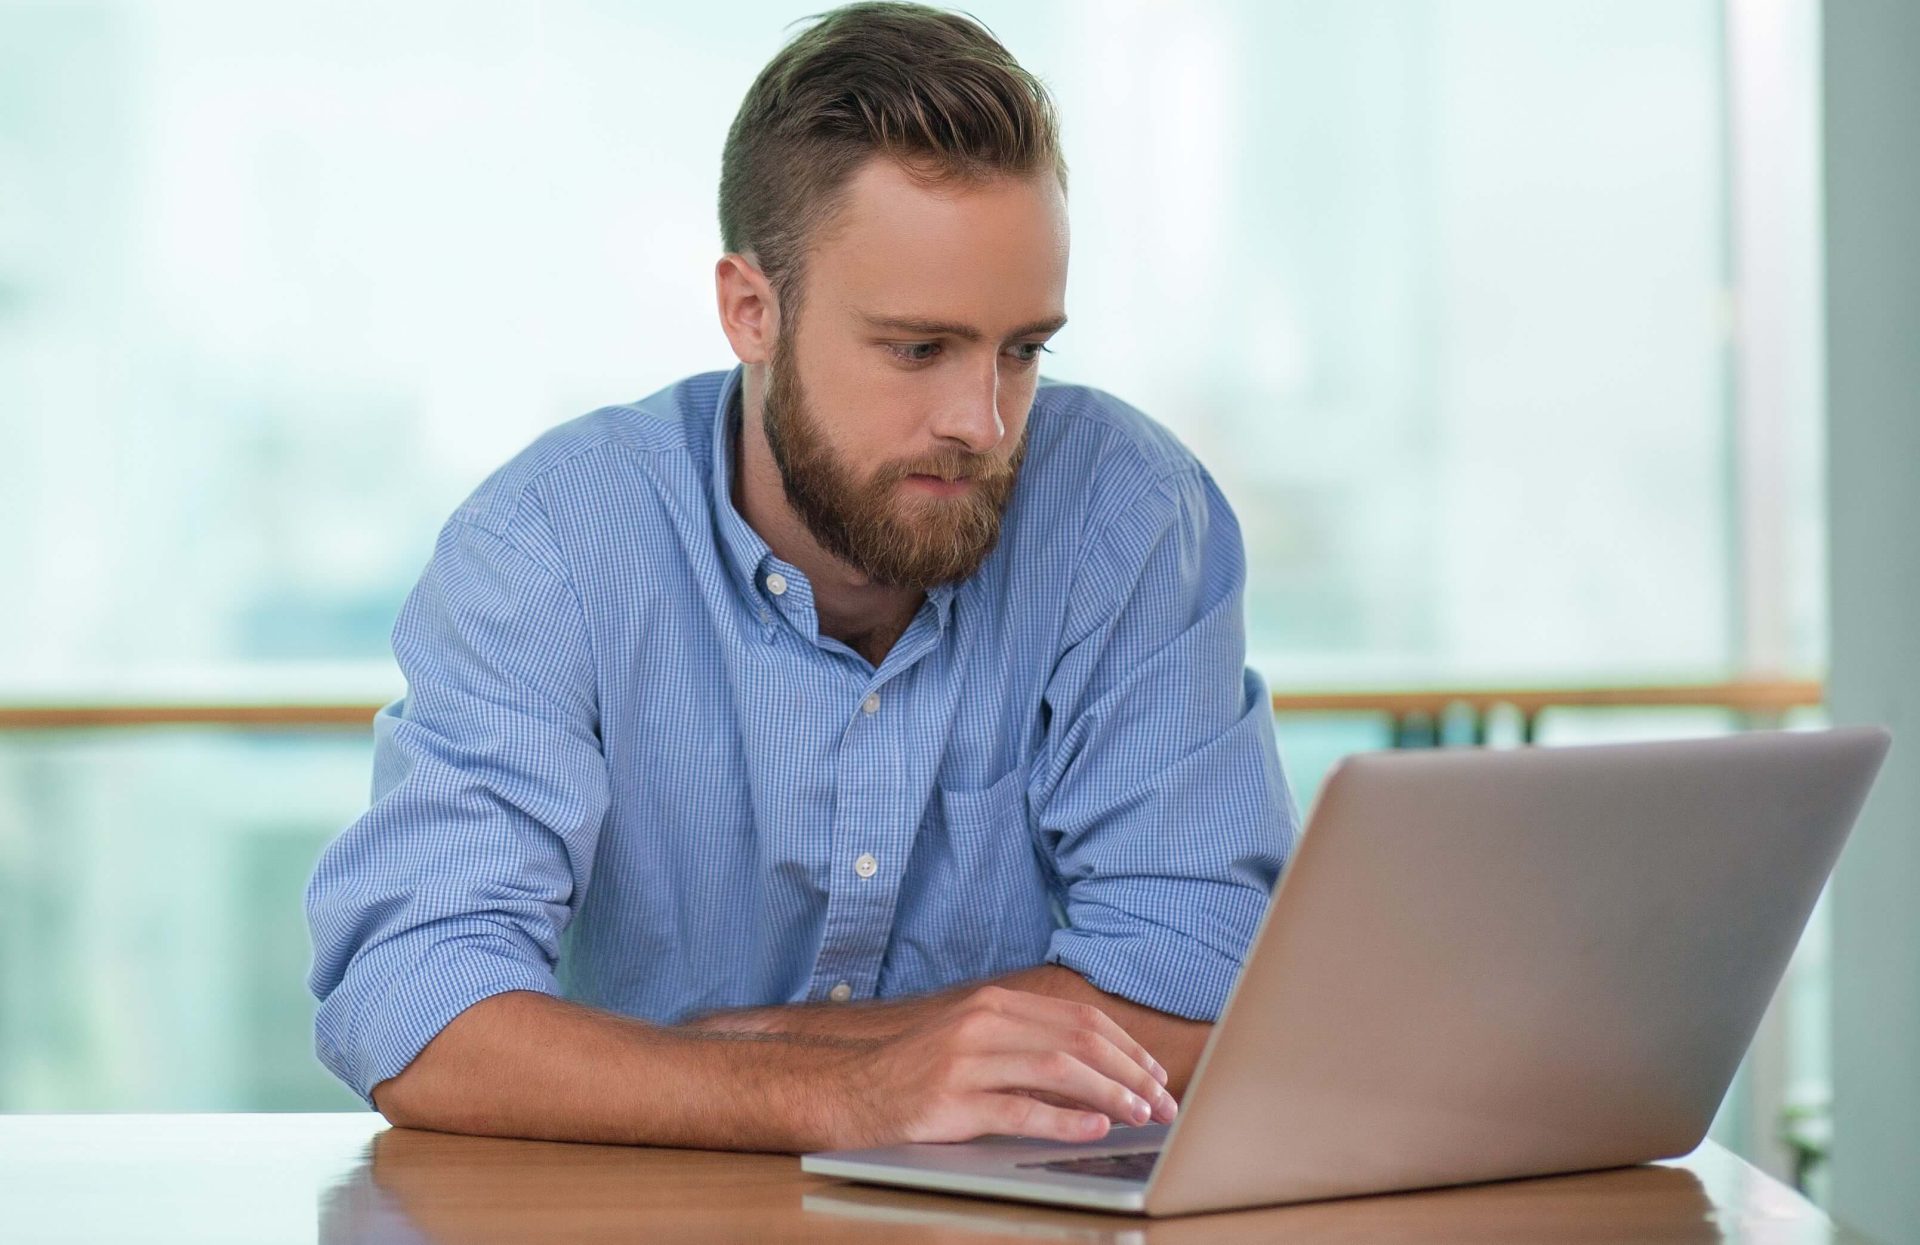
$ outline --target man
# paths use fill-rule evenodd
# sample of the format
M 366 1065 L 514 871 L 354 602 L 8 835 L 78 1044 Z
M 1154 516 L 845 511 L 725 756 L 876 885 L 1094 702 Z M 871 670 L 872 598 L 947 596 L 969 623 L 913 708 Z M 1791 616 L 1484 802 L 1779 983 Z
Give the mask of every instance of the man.
M 1047 92 L 972 20 L 915 5 L 862 3 L 830 13 L 776 55 L 750 89 L 723 152 L 718 312 L 739 364 L 557 428 L 485 482 L 451 519 L 393 634 L 409 693 L 378 716 L 374 805 L 327 850 L 308 891 L 321 1059 L 395 1123 L 479 1134 L 793 1151 L 1007 1133 L 1085 1141 L 1120 1123 L 1170 1120 L 1296 833 L 1262 680 L 1244 667 L 1242 550 L 1236 521 L 1209 475 L 1169 433 L 1104 392 L 1040 379 L 1036 361 L 1063 322 L 1068 246 L 1064 167 Z

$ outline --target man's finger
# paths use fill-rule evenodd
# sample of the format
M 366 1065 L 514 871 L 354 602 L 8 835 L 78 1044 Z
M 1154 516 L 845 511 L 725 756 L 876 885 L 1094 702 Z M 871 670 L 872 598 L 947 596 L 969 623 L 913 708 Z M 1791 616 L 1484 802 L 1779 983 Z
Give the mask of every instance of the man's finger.
M 969 1103 L 975 1115 L 976 1134 L 998 1133 L 1071 1142 L 1096 1141 L 1106 1136 L 1111 1122 L 1104 1114 L 1074 1108 L 1054 1106 L 1023 1094 L 1011 1093 L 982 1093 Z
M 981 1063 L 981 1088 L 993 1090 L 1039 1090 L 1071 1100 L 1083 1108 L 1098 1111 L 1110 1118 L 1132 1125 L 1146 1124 L 1151 1118 L 1152 1104 L 1118 1081 L 1099 1072 L 1081 1060 L 1061 1050 L 1015 1050 L 989 1056 Z
M 1163 1087 L 1169 1078 L 1166 1069 L 1116 1021 L 1096 1006 L 1025 991 L 1009 991 L 1013 998 L 1007 1000 L 1008 1009 L 1015 1014 L 1024 1014 L 1064 1028 L 1090 1027 L 1148 1072 Z
M 1001 1039 L 1004 1049 L 1037 1052 L 1060 1050 L 1080 1060 L 1102 1075 L 1120 1084 L 1149 1104 L 1151 1119 L 1170 1124 L 1177 1113 L 1177 1104 L 1165 1087 L 1144 1068 L 1103 1036 L 1090 1029 L 1057 1028 L 1029 1020 L 1016 1020 Z M 1134 1123 L 1129 1119 L 1119 1118 L 1120 1123 Z

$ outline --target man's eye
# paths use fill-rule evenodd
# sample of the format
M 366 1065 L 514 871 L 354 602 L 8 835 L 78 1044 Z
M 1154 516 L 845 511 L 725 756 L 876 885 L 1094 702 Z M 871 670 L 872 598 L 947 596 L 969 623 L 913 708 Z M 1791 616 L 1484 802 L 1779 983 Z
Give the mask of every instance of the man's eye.
M 886 343 L 887 348 L 900 361 L 914 364 L 931 362 L 940 348 L 939 343 L 929 342 L 914 343 Z M 1040 353 L 1051 353 L 1050 348 L 1042 343 L 1020 343 L 1014 347 L 1014 361 L 1021 366 L 1031 366 L 1038 363 Z

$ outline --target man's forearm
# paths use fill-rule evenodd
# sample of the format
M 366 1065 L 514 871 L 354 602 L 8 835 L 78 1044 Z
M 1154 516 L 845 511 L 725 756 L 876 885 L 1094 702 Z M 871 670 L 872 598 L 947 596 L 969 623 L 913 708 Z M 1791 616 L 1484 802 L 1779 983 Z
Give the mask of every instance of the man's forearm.
M 879 1041 L 897 1035 L 987 982 L 983 980 L 909 998 L 852 1003 L 809 1003 L 712 1013 L 682 1027 L 700 1031 Z M 1151 1053 L 1168 1071 L 1168 1089 L 1177 1098 L 1183 1095 L 1213 1025 L 1170 1015 L 1098 989 L 1076 972 L 1058 965 L 1040 965 L 990 980 L 992 984 L 1093 1005 L 1100 1008 Z
M 395 1124 L 460 1133 L 565 1140 L 782 1151 L 829 1147 L 860 1125 L 845 1118 L 860 1105 L 838 1086 L 857 1083 L 854 1067 L 875 1044 L 849 1037 L 702 1032 L 659 1027 L 534 992 L 514 991 L 486 998 L 455 1017 L 402 1073 L 372 1088 L 377 1107 Z

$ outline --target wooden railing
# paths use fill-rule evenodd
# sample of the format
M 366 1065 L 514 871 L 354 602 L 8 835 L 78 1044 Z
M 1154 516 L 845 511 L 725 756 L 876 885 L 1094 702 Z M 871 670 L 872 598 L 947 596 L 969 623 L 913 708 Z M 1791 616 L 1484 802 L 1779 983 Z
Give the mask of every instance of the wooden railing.
M 1725 709 L 1755 723 L 1771 722 L 1791 710 L 1822 705 L 1825 692 L 1820 681 L 1747 679 L 1713 683 L 1624 686 L 1507 687 L 1443 687 L 1409 690 L 1278 692 L 1272 698 L 1276 713 L 1342 713 L 1383 715 L 1391 720 L 1395 744 L 1409 745 L 1438 742 L 1440 725 L 1450 715 L 1468 717 L 1470 737 L 1484 742 L 1488 716 L 1503 707 L 1520 714 L 1523 740 L 1533 739 L 1541 712 L 1557 708 L 1634 707 L 1697 707 Z M 97 704 L 83 705 L 0 705 L 0 731 L 50 731 L 182 726 L 275 730 L 367 730 L 378 706 L 370 703 Z
M 1441 726 L 1449 715 L 1464 715 L 1470 740 L 1485 743 L 1489 717 L 1503 706 L 1519 714 L 1523 743 L 1535 740 L 1541 713 L 1555 708 L 1615 708 L 1698 707 L 1730 711 L 1746 726 L 1773 725 L 1789 711 L 1824 704 L 1824 686 L 1817 680 L 1745 679 L 1713 683 L 1499 688 L 1463 687 L 1414 690 L 1274 694 L 1276 713 L 1374 713 L 1389 717 L 1395 746 L 1419 746 L 1439 743 Z
M 181 726 L 298 730 L 369 729 L 378 706 L 370 703 L 288 703 L 266 704 L 228 703 L 107 703 L 82 705 L 0 705 L 0 731 L 33 731 Z

